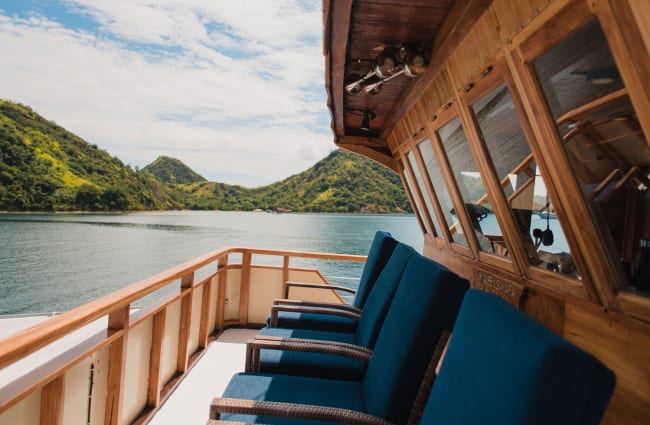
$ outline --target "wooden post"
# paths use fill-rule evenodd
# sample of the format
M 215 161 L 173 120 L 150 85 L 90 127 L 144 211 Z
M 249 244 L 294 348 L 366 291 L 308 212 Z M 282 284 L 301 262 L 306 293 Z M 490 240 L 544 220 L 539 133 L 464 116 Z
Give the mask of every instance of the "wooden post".
M 188 363 L 188 354 L 192 313 L 193 297 L 194 293 L 191 289 L 194 283 L 194 273 L 190 273 L 181 277 L 181 293 L 183 293 L 181 300 L 181 306 L 178 353 L 177 362 L 177 371 L 183 373 L 187 371 Z
M 203 289 L 202 293 L 201 308 L 201 313 L 199 329 L 199 347 L 203 348 L 207 347 L 208 341 L 209 330 L 210 308 L 210 303 L 212 287 L 212 278 L 210 278 L 202 285 Z
M 59 375 L 59 376 L 42 388 L 40 410 L 40 425 L 63 425 L 64 390 L 64 383 L 65 379 L 63 375 Z
M 147 406 L 152 407 L 157 407 L 160 402 L 160 390 L 161 386 L 160 377 L 163 348 L 163 344 L 167 310 L 165 309 L 157 313 L 153 316 L 152 331 L 152 338 L 150 354 L 150 364 L 147 397 Z
M 109 333 L 122 333 L 110 346 L 108 372 L 107 396 L 104 425 L 118 425 L 120 421 L 122 406 L 122 391 L 124 379 L 126 357 L 129 315 L 129 311 L 130 305 L 127 305 L 109 314 L 108 321 L 108 327 Z
M 242 264 L 239 309 L 239 325 L 246 325 L 248 322 L 248 310 L 250 287 L 251 261 L 252 254 L 246 250 L 242 256 Z
M 282 293 L 284 297 L 284 298 L 288 299 L 289 298 L 286 284 L 289 279 L 289 263 L 290 257 L 287 255 L 284 256 L 283 265 L 282 286 L 281 294 Z
M 221 329 L 224 323 L 225 303 L 226 292 L 227 278 L 227 274 L 228 258 L 229 257 L 226 256 L 219 258 L 218 267 L 219 274 L 218 283 L 217 311 L 215 316 L 215 325 L 217 329 Z

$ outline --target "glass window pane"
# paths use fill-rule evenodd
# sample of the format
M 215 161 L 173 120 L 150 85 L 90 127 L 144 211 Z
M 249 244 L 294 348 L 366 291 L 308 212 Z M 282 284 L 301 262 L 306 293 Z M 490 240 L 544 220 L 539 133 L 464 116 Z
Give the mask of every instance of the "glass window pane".
M 457 118 L 440 128 L 438 132 L 461 194 L 465 208 L 472 224 L 473 230 L 482 251 L 502 256 L 508 256 L 508 251 L 505 247 L 501 231 L 489 202 L 482 180 L 475 163 L 459 119 Z
M 407 184 L 409 193 L 411 193 L 413 201 L 415 204 L 414 206 L 416 214 L 420 217 L 420 220 L 425 227 L 426 233 L 431 234 L 432 230 L 430 226 L 426 220 L 422 219 L 424 210 L 420 202 L 414 187 L 413 183 L 411 180 L 409 173 L 405 171 L 404 173 L 404 177 Z
M 612 261 L 619 261 L 632 286 L 650 294 L 650 193 L 650 151 L 634 110 L 624 90 L 624 86 L 599 23 L 594 20 L 535 60 L 534 66 L 575 174 L 590 208 L 592 217 Z
M 570 254 L 569 248 L 546 192 L 546 188 L 519 122 L 510 93 L 504 84 L 494 90 L 471 107 L 495 168 L 503 190 L 515 218 L 528 258 L 529 264 L 557 272 L 577 277 L 577 270 Z
M 460 225 L 455 216 L 451 214 L 453 207 L 450 196 L 443 178 L 436 158 L 434 154 L 433 149 L 429 140 L 425 140 L 419 144 L 418 148 L 422 156 L 429 178 L 438 198 L 439 203 L 446 221 L 445 225 L 449 226 L 452 241 L 467 247 L 467 241 Z
M 444 236 L 438 223 L 432 203 L 432 202 L 428 195 L 425 187 L 423 178 L 417 163 L 414 153 L 411 151 L 407 153 L 407 157 L 419 188 L 423 196 L 429 216 L 433 222 L 436 232 L 439 237 L 444 238 Z

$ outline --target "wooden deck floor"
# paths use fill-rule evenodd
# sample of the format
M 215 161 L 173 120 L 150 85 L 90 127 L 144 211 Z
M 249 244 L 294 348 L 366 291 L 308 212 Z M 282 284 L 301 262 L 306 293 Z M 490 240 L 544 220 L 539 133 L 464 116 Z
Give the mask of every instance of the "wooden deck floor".
M 225 331 L 217 340 L 210 345 L 207 351 L 193 367 L 189 373 L 154 416 L 148 424 L 153 425 L 204 424 L 208 421 L 209 406 L 213 397 L 221 395 L 233 374 L 244 371 L 246 341 L 257 334 L 258 330 L 238 329 L 231 329 Z

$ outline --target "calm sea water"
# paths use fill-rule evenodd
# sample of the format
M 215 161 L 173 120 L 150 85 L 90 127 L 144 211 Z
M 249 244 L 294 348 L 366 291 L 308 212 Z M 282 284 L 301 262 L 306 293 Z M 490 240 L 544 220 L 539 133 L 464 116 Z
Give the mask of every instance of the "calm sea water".
M 378 230 L 389 231 L 399 240 L 411 245 L 419 251 L 424 243 L 416 218 L 412 215 L 270 214 L 266 213 L 181 211 L 175 212 L 118 214 L 0 214 L 0 314 L 64 311 L 219 248 L 233 246 L 366 255 L 374 233 Z M 337 277 L 360 276 L 362 263 L 316 262 L 309 260 L 297 260 L 291 265 L 319 267 L 325 275 Z M 351 281 L 332 279 L 338 284 Z

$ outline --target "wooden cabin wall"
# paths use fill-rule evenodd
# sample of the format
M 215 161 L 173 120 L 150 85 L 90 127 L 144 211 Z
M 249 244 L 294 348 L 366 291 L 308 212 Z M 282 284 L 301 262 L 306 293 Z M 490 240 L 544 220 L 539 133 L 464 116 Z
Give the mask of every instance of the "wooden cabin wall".
M 491 67 L 504 68 L 510 90 L 521 100 L 524 116 L 519 120 L 531 123 L 526 133 L 536 160 L 546 178 L 554 203 L 574 229 L 580 228 L 580 219 L 589 221 L 589 215 L 574 204 L 579 190 L 576 184 L 565 184 L 568 175 L 554 164 L 556 153 L 550 148 L 543 125 L 537 121 L 546 109 L 525 79 L 519 47 L 540 37 L 563 38 L 570 28 L 544 25 L 561 15 L 581 25 L 584 14 L 592 14 L 598 17 L 629 91 L 631 100 L 646 134 L 650 134 L 650 54 L 650 1 L 624 0 L 495 0 L 454 51 L 441 71 L 421 94 L 420 98 L 389 133 L 387 140 L 396 159 L 400 161 L 403 172 L 409 172 L 405 153 L 418 151 L 416 145 L 426 139 L 435 139 L 436 123 L 448 114 L 464 114 L 463 96 Z M 449 242 L 449 235 L 426 234 L 423 254 L 440 262 L 471 281 L 472 285 L 497 293 L 553 330 L 595 355 L 617 374 L 617 387 L 603 421 L 607 424 L 647 424 L 650 418 L 650 299 L 624 291 L 609 278 L 616 273 L 602 255 L 603 249 L 593 245 L 587 248 L 596 252 L 593 257 L 577 261 L 582 274 L 582 281 L 532 270 L 526 261 L 513 259 L 510 267 L 503 267 L 507 260 L 488 261 L 474 250 L 461 250 Z M 597 231 L 586 223 L 585 235 L 566 235 L 574 252 L 585 253 L 588 244 L 599 243 Z M 480 140 L 467 134 L 474 152 L 479 151 Z M 423 206 L 422 192 L 408 194 Z M 436 211 L 440 208 L 433 194 Z M 555 186 L 564 188 L 562 192 L 555 190 Z M 629 39 L 638 41 L 630 46 Z

